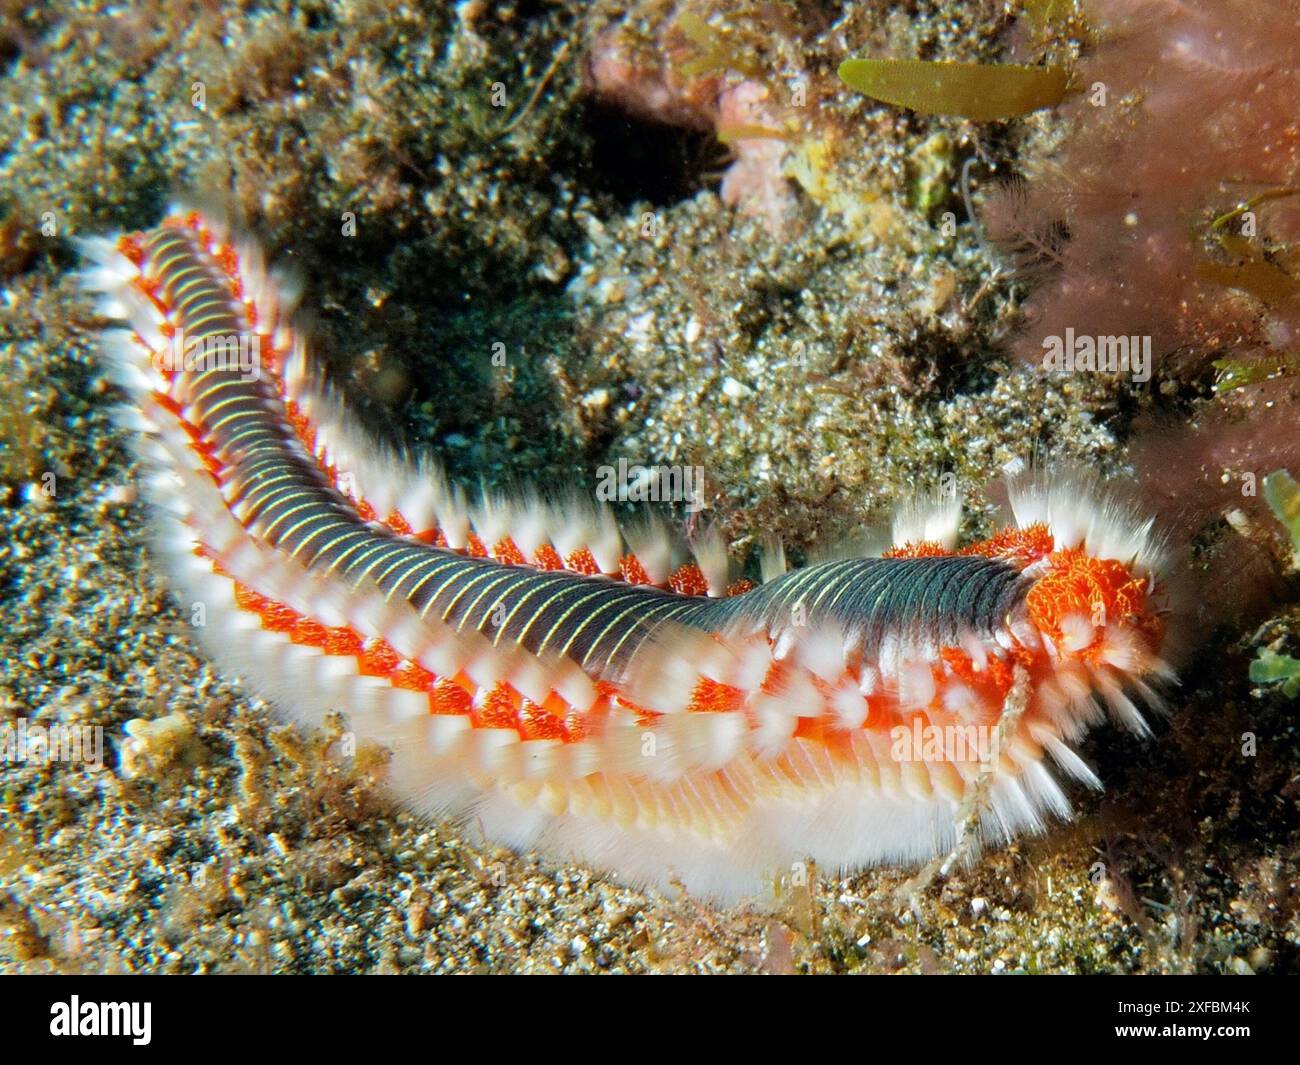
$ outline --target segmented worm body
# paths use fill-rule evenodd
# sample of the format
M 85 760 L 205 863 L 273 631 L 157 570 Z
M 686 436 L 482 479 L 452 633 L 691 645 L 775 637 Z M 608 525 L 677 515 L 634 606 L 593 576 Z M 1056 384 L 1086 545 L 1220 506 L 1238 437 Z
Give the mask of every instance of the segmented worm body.
M 287 711 L 310 723 L 341 710 L 358 736 L 390 748 L 389 785 L 403 801 L 498 841 L 593 863 L 635 883 L 676 884 L 722 899 L 756 893 L 809 857 L 834 870 L 926 859 L 954 847 L 967 824 L 994 840 L 1042 829 L 1045 812 L 1068 817 L 1070 806 L 1048 763 L 1094 786 L 1097 780 L 1070 746 L 1108 709 L 1130 728 L 1146 728 L 1131 694 L 1158 705 L 1151 682 L 1168 678 L 1157 549 L 1150 525 L 1085 479 L 1031 475 L 1012 486 L 1013 523 L 993 537 L 958 549 L 959 500 L 923 498 L 898 512 L 889 551 L 785 571 L 777 558 L 763 584 L 729 583 L 725 550 L 706 540 L 691 563 L 653 522 L 623 532 L 609 513 L 582 503 L 488 497 L 472 505 L 429 463 L 409 463 L 360 437 L 312 365 L 292 316 L 292 286 L 265 270 L 256 248 L 201 212 L 180 210 L 150 231 L 84 242 L 87 285 L 104 294 L 105 312 L 130 324 L 105 334 L 106 359 L 132 400 L 123 417 L 138 432 L 158 521 L 158 540 L 186 600 L 207 606 L 204 635 L 215 656 Z

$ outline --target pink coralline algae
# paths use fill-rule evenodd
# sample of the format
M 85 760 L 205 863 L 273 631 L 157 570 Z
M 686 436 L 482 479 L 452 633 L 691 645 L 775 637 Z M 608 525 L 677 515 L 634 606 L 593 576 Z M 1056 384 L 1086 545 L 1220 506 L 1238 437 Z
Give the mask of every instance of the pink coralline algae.
M 1279 0 L 1217 0 L 1188 4 L 1133 0 L 1090 0 L 1083 9 L 1098 38 L 1077 63 L 1074 97 L 1057 111 L 1068 131 L 1057 153 L 1029 169 L 1027 185 L 1010 190 L 992 205 L 991 232 L 1056 265 L 1050 279 L 1033 293 L 1025 307 L 1031 321 L 1017 348 L 1026 361 L 1041 362 L 1044 338 L 1062 335 L 1067 327 L 1098 335 L 1148 335 L 1166 369 L 1205 368 L 1215 359 L 1274 355 L 1293 349 L 1300 330 L 1300 187 L 1300 76 L 1295 63 L 1300 34 L 1296 4 Z
M 699 49 L 671 22 L 659 32 L 657 47 L 652 50 L 630 40 L 619 26 L 601 32 L 587 56 L 586 73 L 595 98 L 641 120 L 715 134 L 731 151 L 733 159 L 722 178 L 720 193 L 723 203 L 761 220 L 772 235 L 781 235 L 798 206 L 795 192 L 783 172 L 794 111 L 776 102 L 772 89 L 752 74 L 718 67 L 698 71 Z
M 1178 534 L 1201 545 L 1202 562 L 1221 592 L 1210 606 L 1250 604 L 1274 581 L 1268 557 L 1250 549 L 1273 526 L 1256 487 L 1271 470 L 1300 467 L 1300 348 L 1300 67 L 1300 20 L 1293 0 L 1204 0 L 1195 4 L 1134 0 L 1090 0 L 1082 7 L 1093 36 L 1076 66 L 1074 97 L 1055 112 L 1065 134 L 1051 156 L 1027 167 L 1027 181 L 1008 187 L 990 205 L 990 233 L 1018 249 L 1042 277 L 1025 302 L 1026 322 L 1015 349 L 1028 364 L 1041 366 L 1053 339 L 1073 334 L 1143 340 L 1156 359 L 1149 387 L 1160 397 L 1134 425 L 1129 453 L 1152 505 Z

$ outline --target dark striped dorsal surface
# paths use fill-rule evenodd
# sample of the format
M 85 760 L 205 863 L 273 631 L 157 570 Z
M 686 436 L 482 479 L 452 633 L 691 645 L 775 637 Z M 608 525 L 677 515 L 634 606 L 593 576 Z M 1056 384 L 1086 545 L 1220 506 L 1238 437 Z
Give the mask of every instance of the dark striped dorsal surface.
M 255 379 L 235 368 L 207 368 L 186 374 L 184 389 L 192 417 L 223 466 L 243 522 L 258 536 L 315 571 L 340 577 L 354 586 L 369 580 L 388 595 L 461 630 L 475 629 L 501 644 L 516 643 L 535 653 L 565 655 L 596 676 L 614 677 L 646 639 L 664 623 L 674 622 L 710 632 L 741 623 L 788 624 L 799 608 L 807 625 L 828 620 L 864 636 L 864 649 L 874 650 L 886 632 L 907 633 L 951 645 L 967 630 L 988 636 L 1023 598 L 1025 583 L 1017 570 L 1006 563 L 975 556 L 843 559 L 790 572 L 743 595 L 725 599 L 686 597 L 650 587 L 475 558 L 403 537 L 359 516 L 293 434 L 278 394 L 265 376 Z M 228 282 L 189 229 L 167 227 L 152 231 L 146 242 L 188 342 L 249 333 L 249 323 Z

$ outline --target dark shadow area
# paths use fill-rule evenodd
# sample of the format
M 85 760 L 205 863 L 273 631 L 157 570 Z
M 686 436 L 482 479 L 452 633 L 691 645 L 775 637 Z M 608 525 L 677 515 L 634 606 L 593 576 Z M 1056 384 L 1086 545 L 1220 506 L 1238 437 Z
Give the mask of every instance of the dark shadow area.
M 655 206 L 668 206 L 690 197 L 709 183 L 710 174 L 721 169 L 726 157 L 726 148 L 710 133 L 642 120 L 631 116 L 623 109 L 593 102 L 586 107 L 583 118 L 584 128 L 592 143 L 589 170 L 583 176 L 594 191 L 608 194 L 624 207 L 646 201 Z

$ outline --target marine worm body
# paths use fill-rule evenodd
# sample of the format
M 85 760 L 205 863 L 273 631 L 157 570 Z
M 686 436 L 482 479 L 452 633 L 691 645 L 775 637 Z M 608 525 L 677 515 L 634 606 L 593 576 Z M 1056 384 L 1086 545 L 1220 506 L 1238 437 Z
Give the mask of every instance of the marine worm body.
M 1071 746 L 1108 711 L 1138 733 L 1146 727 L 1132 695 L 1158 706 L 1152 683 L 1167 679 L 1159 551 L 1150 524 L 1085 479 L 1032 474 L 1011 485 L 1012 524 L 990 539 L 956 548 L 959 500 L 921 499 L 898 512 L 890 551 L 787 571 L 775 564 L 762 585 L 728 584 L 725 551 L 705 543 L 694 562 L 675 565 L 673 542 L 651 523 L 623 532 L 609 514 L 586 504 L 488 497 L 472 505 L 432 466 L 385 453 L 359 435 L 312 365 L 292 316 L 292 286 L 266 270 L 255 247 L 201 212 L 180 210 L 148 232 L 84 241 L 86 285 L 103 294 L 104 312 L 129 324 L 105 334 L 106 360 L 131 399 L 122 418 L 138 432 L 163 551 L 186 604 L 203 604 L 211 653 L 288 712 L 309 723 L 341 710 L 355 734 L 390 748 L 389 785 L 403 802 L 498 842 L 589 862 L 635 884 L 678 885 L 723 900 L 761 892 L 809 857 L 831 871 L 922 860 L 951 851 L 963 837 L 1006 840 L 1071 811 L 1053 770 L 1098 786 Z

